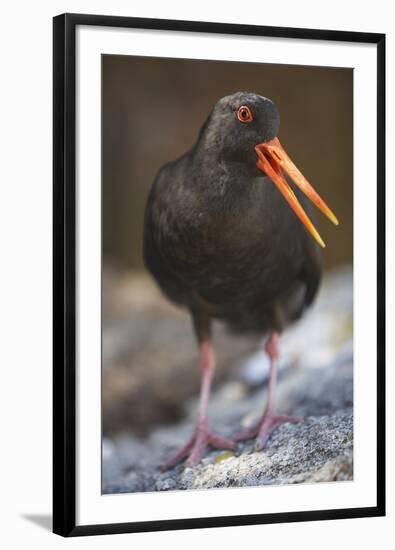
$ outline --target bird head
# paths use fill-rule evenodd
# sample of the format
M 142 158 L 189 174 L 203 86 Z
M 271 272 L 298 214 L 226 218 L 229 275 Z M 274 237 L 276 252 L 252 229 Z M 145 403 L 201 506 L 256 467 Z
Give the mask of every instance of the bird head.
M 325 244 L 301 205 L 286 178 L 284 173 L 288 175 L 299 189 L 337 226 L 338 221 L 334 214 L 294 164 L 282 146 L 278 138 L 280 123 L 280 116 L 276 105 L 269 99 L 254 93 L 244 92 L 237 93 L 224 97 L 218 101 L 202 130 L 204 134 L 206 146 L 220 151 L 221 160 L 244 163 L 268 177 L 276 186 L 305 227 L 321 247 L 325 247 Z

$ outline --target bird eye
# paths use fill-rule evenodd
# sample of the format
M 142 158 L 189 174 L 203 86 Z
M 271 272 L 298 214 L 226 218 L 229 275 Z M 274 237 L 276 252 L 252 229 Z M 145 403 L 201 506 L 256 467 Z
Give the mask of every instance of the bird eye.
M 242 106 L 238 109 L 237 113 L 237 117 L 240 122 L 245 123 L 250 122 L 254 119 L 253 118 L 250 108 L 246 106 Z

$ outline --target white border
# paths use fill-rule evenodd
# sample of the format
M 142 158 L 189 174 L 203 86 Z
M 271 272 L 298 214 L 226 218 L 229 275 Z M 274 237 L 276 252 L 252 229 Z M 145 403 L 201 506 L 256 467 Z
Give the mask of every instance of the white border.
M 371 145 L 376 143 L 376 46 L 320 41 L 251 37 L 93 27 L 77 27 L 77 85 L 76 94 L 77 116 L 77 287 L 78 306 L 77 333 L 77 525 L 217 516 L 376 506 L 376 351 L 376 149 Z M 100 294 L 101 250 L 101 53 L 204 59 L 213 59 L 344 67 L 354 67 L 354 344 L 355 370 L 354 389 L 355 437 L 354 482 L 255 488 L 114 495 L 101 496 L 101 434 L 100 349 L 101 317 Z

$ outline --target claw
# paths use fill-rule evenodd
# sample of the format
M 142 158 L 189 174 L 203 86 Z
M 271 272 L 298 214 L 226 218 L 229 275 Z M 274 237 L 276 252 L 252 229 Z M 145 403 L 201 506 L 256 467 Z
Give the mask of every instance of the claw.
M 233 439 L 236 441 L 242 441 L 256 437 L 255 448 L 256 451 L 262 450 L 265 446 L 273 431 L 283 423 L 301 423 L 304 421 L 303 417 L 290 416 L 285 415 L 277 416 L 269 412 L 266 412 L 259 421 L 258 423 L 251 427 L 234 435 Z
M 234 450 L 236 446 L 235 442 L 229 439 L 219 436 L 201 428 L 197 428 L 194 434 L 188 443 L 178 450 L 176 454 L 161 466 L 161 472 L 167 471 L 186 459 L 187 466 L 192 467 L 197 465 L 201 461 L 208 446 L 218 449 L 225 449 Z

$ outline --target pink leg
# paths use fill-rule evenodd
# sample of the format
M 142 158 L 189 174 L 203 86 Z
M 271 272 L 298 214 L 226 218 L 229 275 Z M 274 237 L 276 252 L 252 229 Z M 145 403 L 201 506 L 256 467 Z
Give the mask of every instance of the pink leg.
M 200 345 L 201 383 L 199 410 L 197 423 L 195 431 L 188 443 L 184 446 L 162 466 L 161 470 L 165 471 L 172 468 L 177 464 L 186 459 L 187 466 L 193 466 L 199 463 L 205 452 L 208 444 L 215 448 L 235 449 L 236 445 L 233 441 L 211 433 L 208 428 L 208 417 L 207 412 L 212 380 L 215 369 L 215 356 L 213 348 L 209 340 L 205 340 Z
M 265 347 L 271 362 L 268 389 L 268 400 L 263 414 L 258 423 L 248 429 L 238 433 L 234 437 L 235 442 L 256 437 L 255 450 L 260 450 L 264 448 L 271 434 L 277 427 L 286 422 L 293 423 L 298 423 L 303 422 L 303 418 L 283 415 L 279 416 L 274 414 L 274 394 L 277 378 L 278 347 L 279 337 L 278 333 L 273 332 L 269 337 Z

